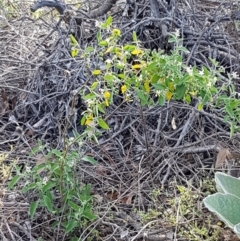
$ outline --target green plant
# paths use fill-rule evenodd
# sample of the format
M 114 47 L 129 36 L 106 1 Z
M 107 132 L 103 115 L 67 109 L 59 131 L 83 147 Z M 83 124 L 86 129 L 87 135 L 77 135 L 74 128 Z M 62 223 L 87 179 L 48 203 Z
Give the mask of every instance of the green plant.
M 240 183 L 240 179 L 231 176 L 220 172 L 216 172 L 215 177 L 216 186 L 218 193 L 206 197 L 203 201 L 205 205 L 210 211 L 215 213 L 218 217 L 240 237 Z
M 30 204 L 30 216 L 32 220 L 36 212 L 37 208 L 44 207 L 57 221 L 54 225 L 59 225 L 65 229 L 66 234 L 71 233 L 76 228 L 82 227 L 85 220 L 93 221 L 96 217 L 92 210 L 92 197 L 90 194 L 90 185 L 84 185 L 80 182 L 74 169 L 78 163 L 78 160 L 88 161 L 95 165 L 95 160 L 88 156 L 80 156 L 78 152 L 67 149 L 71 146 L 72 142 L 69 141 L 66 145 L 65 151 L 61 151 L 54 149 L 49 151 L 45 158 L 44 162 L 32 168 L 28 167 L 23 175 L 17 167 L 17 175 L 12 180 L 9 185 L 10 189 L 22 178 L 27 182 L 22 190 L 23 194 L 32 191 L 38 199 Z M 42 152 L 46 147 L 39 142 L 38 147 L 33 150 L 32 154 Z
M 99 29 L 97 36 L 98 44 L 97 48 L 87 47 L 82 55 L 90 67 L 91 59 L 91 55 L 95 56 L 96 50 L 98 53 L 98 59 L 103 67 L 96 67 L 92 72 L 92 76 L 94 80 L 89 88 L 82 89 L 80 93 L 88 106 L 80 123 L 87 126 L 92 129 L 92 133 L 97 133 L 98 126 L 107 130 L 108 126 L 105 119 L 103 117 L 107 107 L 113 103 L 115 96 L 121 94 L 122 98 L 122 103 L 131 101 L 136 99 L 143 105 L 154 105 L 158 104 L 163 105 L 166 101 L 175 100 L 183 101 L 189 103 L 195 98 L 199 99 L 198 108 L 200 111 L 206 103 L 212 102 L 217 92 L 215 85 L 217 79 L 216 74 L 219 73 L 216 62 L 212 61 L 212 69 L 210 70 L 204 67 L 199 71 L 196 67 L 186 66 L 183 62 L 182 57 L 182 53 L 188 51 L 179 43 L 181 42 L 178 38 L 178 32 L 174 33 L 168 42 L 174 42 L 175 48 L 170 55 L 162 53 L 164 51 L 151 51 L 143 48 L 134 31 L 132 37 L 132 43 L 123 45 L 119 44 L 121 37 L 121 33 L 119 29 L 111 29 L 112 19 L 110 16 L 103 24 L 98 23 Z

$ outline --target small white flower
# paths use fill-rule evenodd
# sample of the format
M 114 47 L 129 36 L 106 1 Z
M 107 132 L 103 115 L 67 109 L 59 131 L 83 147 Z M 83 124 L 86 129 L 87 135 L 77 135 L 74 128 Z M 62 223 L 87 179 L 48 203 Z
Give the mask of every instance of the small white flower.
M 42 182 L 44 185 L 47 184 L 48 180 L 48 177 L 44 177 Z
M 94 105 L 95 103 L 95 101 L 91 99 L 86 100 L 84 101 L 86 102 L 88 106 Z
M 199 75 L 202 76 L 204 75 L 204 71 L 202 69 L 200 72 L 199 70 Z
M 180 29 L 176 29 L 175 31 L 175 35 L 176 37 L 180 37 Z
M 31 167 L 27 166 L 26 167 L 26 172 L 29 173 L 31 172 Z
M 101 26 L 101 22 L 100 22 L 96 20 L 95 23 L 95 27 L 100 27 Z
M 187 73 L 191 76 L 193 76 L 193 70 L 191 66 L 187 67 L 186 68 Z
M 213 83 L 217 82 L 217 77 L 214 77 L 213 79 Z
M 233 79 L 235 79 L 239 78 L 239 74 L 238 76 L 237 72 L 232 72 L 231 75 Z
M 117 62 L 119 63 L 117 63 L 119 67 L 124 67 L 125 66 L 124 62 L 120 61 Z
M 207 85 L 208 89 L 209 88 L 212 86 L 211 82 L 208 82 Z
M 158 97 L 161 95 L 161 91 L 160 90 L 156 90 L 155 96 Z
M 107 64 L 111 64 L 112 62 L 112 60 L 111 59 L 108 59 L 105 61 Z

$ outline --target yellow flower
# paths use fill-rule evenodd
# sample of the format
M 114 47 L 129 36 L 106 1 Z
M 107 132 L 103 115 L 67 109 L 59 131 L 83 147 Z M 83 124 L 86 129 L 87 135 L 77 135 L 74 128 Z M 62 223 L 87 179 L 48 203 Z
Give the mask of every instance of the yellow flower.
M 166 98 L 168 101 L 172 98 L 173 94 L 172 92 L 168 91 L 167 90 L 166 97 Z
M 144 52 L 140 49 L 137 48 L 130 53 L 133 55 L 138 55 L 143 53 Z
M 121 87 L 121 91 L 123 95 L 126 91 L 127 89 L 127 86 L 126 85 L 122 85 Z
M 108 108 L 109 105 L 109 103 L 108 99 L 105 99 L 105 104 Z
M 168 87 L 170 91 L 174 91 L 175 90 L 175 86 L 174 86 L 173 82 L 170 82 L 168 86 Z
M 134 69 L 141 69 L 142 67 L 142 65 L 138 64 L 134 64 L 136 65 L 132 65 L 131 68 Z
M 110 92 L 106 91 L 103 93 L 103 95 L 105 99 L 109 99 L 111 96 Z
M 91 114 L 86 118 L 85 125 L 90 125 L 91 122 L 92 124 L 93 118 L 93 114 Z
M 150 89 L 149 82 L 147 79 L 144 83 L 144 87 L 147 93 L 150 93 Z
M 112 32 L 113 35 L 116 36 L 121 36 L 121 31 L 118 29 L 113 29 Z
M 103 97 L 105 98 L 105 105 L 108 106 L 109 106 L 109 100 L 111 96 L 110 92 L 106 91 L 103 93 Z

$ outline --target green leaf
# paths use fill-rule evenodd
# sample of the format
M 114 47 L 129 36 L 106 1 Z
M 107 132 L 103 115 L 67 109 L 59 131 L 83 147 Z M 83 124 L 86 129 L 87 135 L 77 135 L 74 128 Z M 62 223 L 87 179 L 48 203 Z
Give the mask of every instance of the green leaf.
M 170 39 L 169 37 L 168 43 L 172 43 L 176 42 L 176 39 L 172 37 Z
M 36 212 L 36 210 L 39 204 L 39 201 L 34 201 L 36 202 L 32 202 L 30 206 L 30 217 L 32 220 Z
M 90 204 L 89 206 L 88 204 L 82 214 L 82 216 L 83 216 L 91 221 L 95 220 L 96 218 L 96 217 L 92 211 L 91 208 Z
M 76 237 L 71 237 L 70 241 L 81 241 L 83 240 Z
M 158 98 L 158 101 L 159 105 L 163 106 L 165 104 L 165 100 L 164 96 L 160 95 Z
M 69 200 L 68 203 L 68 204 L 71 208 L 77 212 L 79 212 L 80 208 L 78 205 Z
M 101 31 L 100 29 L 97 33 L 97 40 L 99 44 L 102 39 Z
M 56 149 L 52 149 L 54 150 L 50 150 L 52 151 L 48 154 L 53 154 L 57 156 L 55 157 L 61 158 L 63 155 L 64 154 L 60 151 Z
M 107 27 L 110 27 L 112 23 L 112 16 L 109 16 L 106 21 Z
M 238 224 L 234 226 L 234 231 L 238 236 L 239 238 L 240 236 L 240 223 L 238 223 Z
M 135 31 L 133 31 L 133 33 L 132 37 L 134 42 L 137 42 L 137 36 Z
M 91 91 L 92 91 L 97 87 L 99 83 L 96 81 L 92 83 L 94 84 L 91 85 Z
M 97 108 L 100 112 L 104 114 L 105 112 L 104 108 L 103 108 L 102 104 L 99 104 L 98 103 Z
M 183 47 L 179 47 L 181 46 L 177 47 L 177 50 L 183 51 L 185 53 L 189 53 L 189 50 L 187 48 Z
M 67 225 L 65 230 L 67 234 L 69 233 L 75 228 L 79 225 L 80 227 L 80 225 L 79 221 L 74 220 L 70 220 Z
M 235 130 L 235 126 L 234 123 L 231 122 L 230 131 L 230 138 L 232 138 L 234 134 Z
M 181 86 L 177 86 L 176 89 L 175 94 L 176 92 L 176 98 L 177 100 L 181 100 L 184 96 L 186 91 L 186 86 L 184 85 L 179 85 Z
M 49 212 L 50 211 L 52 214 L 54 212 L 52 203 L 51 199 L 47 196 L 43 196 L 43 201 Z
M 234 118 L 235 116 L 232 108 L 231 107 L 231 106 L 228 102 L 226 105 L 226 110 L 230 117 Z
M 218 191 L 223 193 L 226 194 L 231 194 L 237 196 L 239 199 L 240 197 L 240 179 L 236 178 L 221 172 L 216 172 L 215 176 L 216 186 Z
M 81 158 L 83 161 L 90 162 L 91 164 L 96 165 L 97 163 L 97 161 L 92 157 L 86 155 Z
M 210 211 L 215 213 L 219 218 L 220 219 L 225 222 L 226 225 L 233 229 L 235 225 L 240 223 L 240 200 L 237 196 L 230 194 L 228 194 L 216 193 L 205 198 L 203 201 L 205 205 Z
M 93 71 L 92 72 L 93 75 L 97 75 L 101 74 L 101 70 L 97 69 Z
M 8 186 L 8 189 L 12 189 L 19 180 L 21 177 L 22 176 L 17 175 L 13 177 Z
M 78 46 L 78 42 L 72 34 L 69 35 L 69 36 L 72 44 L 76 46 L 77 44 Z
M 90 194 L 91 186 L 92 185 L 88 184 L 84 186 L 81 193 L 79 197 L 80 201 L 84 204 L 84 203 L 88 203 L 92 198 Z
M 69 35 L 71 42 L 71 47 L 72 45 L 71 51 L 71 55 L 73 58 L 77 56 L 79 52 L 78 43 L 74 36 L 71 34 Z
M 25 193 L 30 190 L 33 189 L 35 189 L 37 187 L 37 183 L 31 183 L 28 185 L 23 187 L 22 192 Z
M 99 118 L 98 121 L 99 126 L 105 130 L 108 130 L 109 128 L 109 127 L 105 121 L 101 118 Z
M 105 47 L 108 46 L 108 42 L 106 41 L 100 41 L 99 44 L 99 46 Z
M 162 84 L 158 84 L 152 83 L 152 87 L 153 85 L 155 89 L 158 90 L 165 90 L 166 88 L 166 86 Z
M 49 182 L 41 189 L 45 192 L 51 189 L 56 186 L 56 183 L 52 182 Z
M 86 54 L 90 53 L 94 51 L 94 48 L 90 46 L 91 47 L 86 47 L 84 51 Z
M 84 115 L 81 119 L 80 123 L 82 127 L 84 125 L 86 121 L 86 117 Z
M 148 102 L 149 95 L 145 94 L 147 93 L 141 90 L 136 90 L 137 95 L 141 102 L 141 106 L 142 104 L 143 106 L 149 103 Z
M 96 94 L 92 93 L 90 93 L 82 97 L 83 100 L 95 99 L 96 98 Z
M 114 80 L 114 76 L 111 74 L 107 74 L 104 76 L 104 80 L 109 81 L 113 81 Z

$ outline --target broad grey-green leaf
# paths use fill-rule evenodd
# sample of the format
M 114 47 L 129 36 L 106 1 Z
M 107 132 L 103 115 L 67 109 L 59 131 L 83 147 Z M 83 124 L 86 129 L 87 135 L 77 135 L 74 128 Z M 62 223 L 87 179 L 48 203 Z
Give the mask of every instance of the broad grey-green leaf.
M 227 194 L 231 194 L 236 195 L 239 199 L 240 197 L 240 179 L 236 178 L 221 172 L 217 172 L 215 175 L 216 186 L 218 191 Z
M 238 224 L 234 226 L 234 231 L 238 236 L 239 238 L 240 236 L 240 223 L 238 223 Z
M 236 195 L 228 194 L 216 193 L 205 198 L 203 201 L 205 205 L 210 211 L 215 213 L 219 218 L 220 219 L 226 223 L 229 227 L 233 229 L 236 224 L 240 223 L 240 199 L 235 196 Z

